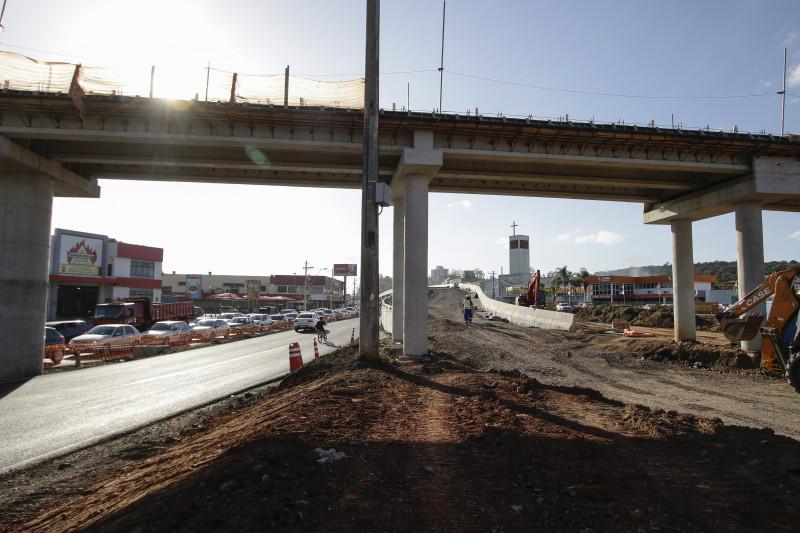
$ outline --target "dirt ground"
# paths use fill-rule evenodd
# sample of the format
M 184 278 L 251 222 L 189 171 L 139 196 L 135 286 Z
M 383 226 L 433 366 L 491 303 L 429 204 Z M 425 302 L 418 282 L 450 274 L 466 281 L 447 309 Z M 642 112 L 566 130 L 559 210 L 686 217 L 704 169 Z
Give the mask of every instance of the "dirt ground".
M 748 358 L 711 329 L 698 335 L 699 343 L 673 343 L 671 331 L 639 326 L 657 337 L 633 339 L 608 334 L 608 323 L 583 321 L 575 333 L 536 330 L 478 318 L 468 327 L 460 317 L 460 291 L 439 291 L 430 297 L 429 356 L 425 361 L 404 361 L 399 347 L 388 342 L 378 363 L 358 361 L 356 347 L 346 348 L 304 366 L 276 387 L 259 389 L 62 458 L 0 478 L 0 531 L 131 531 L 139 533 L 175 531 L 577 531 L 797 531 L 800 523 L 800 443 L 794 421 L 781 426 L 780 412 L 798 412 L 800 397 L 785 383 L 751 369 Z M 756 401 L 735 402 L 737 397 L 751 394 L 774 403 L 775 418 L 759 428 L 765 408 Z M 709 393 L 692 410 L 647 407 L 643 404 L 686 406 L 681 402 L 701 389 Z M 728 422 L 758 420 L 746 427 Z M 737 403 L 753 403 L 751 413 Z M 697 416 L 704 409 L 718 416 Z

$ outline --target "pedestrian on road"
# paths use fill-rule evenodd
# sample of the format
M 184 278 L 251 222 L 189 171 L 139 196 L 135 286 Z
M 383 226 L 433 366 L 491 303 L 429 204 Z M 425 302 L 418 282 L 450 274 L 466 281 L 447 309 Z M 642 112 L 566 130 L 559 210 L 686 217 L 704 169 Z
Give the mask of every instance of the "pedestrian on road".
M 471 324 L 473 316 L 473 303 L 469 294 L 467 294 L 462 304 L 463 305 L 465 325 Z

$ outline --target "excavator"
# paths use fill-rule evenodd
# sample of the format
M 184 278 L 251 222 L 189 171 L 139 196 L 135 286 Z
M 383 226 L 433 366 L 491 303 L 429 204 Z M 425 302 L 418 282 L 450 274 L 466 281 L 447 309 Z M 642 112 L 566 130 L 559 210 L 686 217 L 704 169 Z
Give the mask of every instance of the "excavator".
M 543 304 L 543 302 L 540 298 L 540 291 L 541 277 L 540 272 L 538 269 L 530 279 L 528 283 L 528 290 L 526 296 L 521 296 L 516 299 L 515 304 L 519 306 L 532 307 L 537 307 Z
M 731 341 L 752 340 L 759 332 L 762 336 L 761 359 L 761 367 L 770 372 L 783 375 L 796 391 L 800 393 L 800 328 L 799 319 L 800 299 L 793 289 L 793 282 L 800 274 L 800 268 L 792 268 L 775 272 L 765 279 L 763 283 L 751 291 L 725 311 L 717 314 L 723 334 Z M 764 313 L 746 313 L 772 296 L 773 300 L 768 317 Z M 766 322 L 761 325 L 766 316 Z

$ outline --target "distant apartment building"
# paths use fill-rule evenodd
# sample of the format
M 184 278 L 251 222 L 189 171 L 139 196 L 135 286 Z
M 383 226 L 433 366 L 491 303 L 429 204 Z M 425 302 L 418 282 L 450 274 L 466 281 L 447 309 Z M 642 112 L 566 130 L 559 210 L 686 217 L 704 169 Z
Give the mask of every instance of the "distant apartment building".
M 431 274 L 429 280 L 430 284 L 439 284 L 445 281 L 449 274 L 449 269 L 447 269 L 442 266 L 437 266 L 436 268 L 431 270 Z

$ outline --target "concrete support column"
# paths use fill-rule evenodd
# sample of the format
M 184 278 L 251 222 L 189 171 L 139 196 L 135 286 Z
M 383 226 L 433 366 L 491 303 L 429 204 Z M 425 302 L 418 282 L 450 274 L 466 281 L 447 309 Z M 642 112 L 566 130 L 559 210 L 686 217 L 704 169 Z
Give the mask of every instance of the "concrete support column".
M 739 295 L 740 299 L 763 282 L 765 277 L 764 266 L 764 258 L 762 212 L 760 203 L 756 201 L 739 202 L 735 206 L 735 216 L 737 255 L 737 268 Z M 761 334 L 748 341 L 742 341 L 742 350 L 752 353 L 761 352 Z M 763 303 L 749 311 L 753 313 L 766 313 L 766 305 Z
M 405 206 L 404 253 L 404 283 L 403 354 L 409 357 L 419 357 L 427 355 L 428 325 L 427 317 L 428 297 L 428 277 L 427 273 L 428 253 L 428 194 L 429 176 L 422 174 L 413 173 L 405 176 L 404 187 Z
M 393 219 L 393 283 L 392 306 L 392 341 L 397 342 L 403 342 L 404 314 L 405 280 L 404 276 L 405 270 L 405 228 L 404 224 L 405 216 L 405 198 L 396 198 L 391 201 L 394 208 Z
M 33 173 L 6 171 L 0 176 L 0 323 L 4 324 L 4 348 L 0 350 L 0 382 L 30 377 L 41 374 L 43 370 L 44 341 L 43 336 L 48 296 L 48 272 L 50 249 L 50 228 L 54 187 L 52 179 Z
M 692 231 L 692 222 L 688 219 L 678 219 L 671 222 L 673 263 L 672 268 L 674 314 L 675 328 L 674 332 L 676 341 L 691 340 L 696 340 L 695 306 L 694 273 Z

